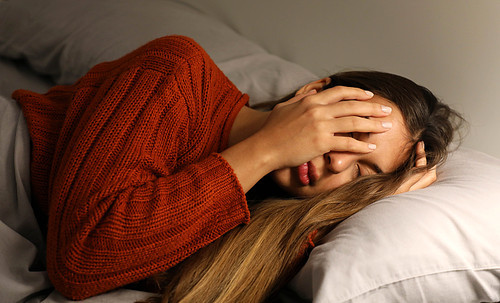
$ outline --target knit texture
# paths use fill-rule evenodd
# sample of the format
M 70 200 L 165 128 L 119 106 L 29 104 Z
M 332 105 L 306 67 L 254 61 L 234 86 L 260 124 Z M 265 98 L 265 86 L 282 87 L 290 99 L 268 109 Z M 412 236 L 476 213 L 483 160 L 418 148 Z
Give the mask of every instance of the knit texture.
M 201 47 L 192 40 L 181 36 L 170 36 L 155 40 L 117 60 L 97 65 L 74 85 L 53 87 L 46 95 L 22 90 L 14 92 L 13 97 L 20 103 L 32 137 L 32 184 L 34 198 L 42 210 L 48 214 L 47 257 L 49 277 L 58 291 L 70 299 L 83 299 L 165 271 L 238 225 L 249 221 L 250 217 L 244 193 L 231 167 L 218 153 L 226 148 L 231 127 L 238 112 L 248 102 L 248 96 L 241 93 L 217 67 Z

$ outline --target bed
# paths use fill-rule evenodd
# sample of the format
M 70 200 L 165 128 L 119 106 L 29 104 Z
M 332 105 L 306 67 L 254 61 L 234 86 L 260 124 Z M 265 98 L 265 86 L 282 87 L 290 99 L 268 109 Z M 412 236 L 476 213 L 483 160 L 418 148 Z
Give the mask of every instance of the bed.
M 155 38 L 171 34 L 185 35 L 193 38 L 204 47 L 218 65 L 240 90 L 250 95 L 250 104 L 254 105 L 284 96 L 302 84 L 319 76 L 297 64 L 271 53 L 258 44 L 236 32 L 230 26 L 191 1 L 155 0 L 84 0 L 11 0 L 0 2 L 0 162 L 0 284 L 0 302 L 70 302 L 52 288 L 44 268 L 44 242 L 30 202 L 29 169 L 30 138 L 24 119 L 17 104 L 9 97 L 14 89 L 21 88 L 43 92 L 53 85 L 72 83 L 96 63 L 114 59 Z M 276 300 L 284 302 L 500 302 L 500 159 L 471 148 L 461 147 L 451 153 L 446 163 L 438 168 L 438 181 L 428 188 L 387 198 L 377 202 L 343 222 L 328 235 L 324 243 L 314 248 L 306 264 Z M 82 302 L 132 302 L 149 297 L 149 293 L 123 288 L 88 299 Z

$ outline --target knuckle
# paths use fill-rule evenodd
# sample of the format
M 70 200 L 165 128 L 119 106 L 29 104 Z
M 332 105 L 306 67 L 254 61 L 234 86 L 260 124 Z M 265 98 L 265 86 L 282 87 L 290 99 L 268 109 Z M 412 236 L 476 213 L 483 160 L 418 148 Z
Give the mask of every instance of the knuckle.
M 313 136 L 312 142 L 311 142 L 313 146 L 316 150 L 322 150 L 325 140 L 320 136 L 315 136 L 314 138 Z
M 350 138 L 347 138 L 347 136 L 344 140 L 344 145 L 347 150 L 351 150 L 355 149 L 356 145 L 356 143 L 354 139 Z
M 335 89 L 340 93 L 346 93 L 348 89 L 348 87 L 344 86 L 335 86 L 334 89 Z
M 279 103 L 274 106 L 275 109 L 279 109 L 285 107 L 285 103 Z
M 310 118 L 314 120 L 318 120 L 320 119 L 322 115 L 322 109 L 316 106 L 309 105 L 306 111 L 307 117 Z
M 349 124 L 352 129 L 354 130 L 358 130 L 360 126 L 361 123 L 360 123 L 359 119 L 354 118 L 356 117 L 351 117 L 349 120 Z
M 352 112 L 356 109 L 356 107 L 354 103 L 350 101 L 343 101 L 345 102 L 340 102 L 339 101 L 338 106 L 341 106 L 343 111 L 351 113 Z
M 308 105 L 312 105 L 314 102 L 314 98 L 315 100 L 314 96 L 310 95 L 308 96 L 307 96 L 301 99 L 301 102 L 304 104 Z
M 368 124 L 367 125 L 371 128 L 370 129 L 383 131 L 388 129 L 382 124 L 382 122 L 374 120 L 364 119 L 363 118 L 363 122 Z M 391 126 L 387 126 L 390 128 L 391 128 Z
M 361 89 L 353 87 L 343 86 L 336 86 L 335 88 L 337 89 L 339 94 L 344 95 L 352 94 L 354 92 L 358 93 L 358 92 L 362 91 Z

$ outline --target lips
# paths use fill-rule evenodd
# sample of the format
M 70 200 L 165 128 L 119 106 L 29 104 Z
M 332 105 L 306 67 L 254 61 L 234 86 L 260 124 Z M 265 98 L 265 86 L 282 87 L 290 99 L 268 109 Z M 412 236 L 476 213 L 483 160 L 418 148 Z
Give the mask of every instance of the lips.
M 313 163 L 310 161 L 308 162 L 303 164 L 298 167 L 298 176 L 300 181 L 302 185 L 306 186 L 312 184 L 314 184 L 318 179 L 316 168 Z

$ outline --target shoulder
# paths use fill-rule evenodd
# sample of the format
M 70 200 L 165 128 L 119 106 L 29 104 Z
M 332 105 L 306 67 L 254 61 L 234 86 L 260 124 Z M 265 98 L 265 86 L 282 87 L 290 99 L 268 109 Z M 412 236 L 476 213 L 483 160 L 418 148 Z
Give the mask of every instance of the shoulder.
M 163 77 L 167 77 L 177 73 L 182 69 L 188 67 L 198 69 L 202 66 L 206 65 L 211 66 L 215 65 L 201 46 L 191 38 L 184 36 L 176 35 L 172 35 L 155 39 L 147 43 L 127 54 L 115 60 L 101 63 L 93 67 L 80 81 L 79 86 L 93 86 L 104 79 L 110 79 L 110 77 L 117 77 L 124 72 L 131 71 L 142 72 L 147 71 L 155 73 Z
M 176 35 L 172 35 L 155 39 L 143 46 L 142 48 L 144 52 L 150 55 L 158 57 L 170 58 L 174 57 L 180 61 L 188 61 L 194 58 L 204 57 L 208 58 L 209 57 L 205 50 L 193 39 L 185 36 Z
M 191 77 L 197 74 L 218 71 L 218 67 L 203 48 L 195 41 L 191 38 L 185 36 L 174 35 L 158 38 L 149 42 L 130 54 L 126 60 L 133 62 L 132 65 L 140 69 L 145 69 L 163 74 L 164 76 L 175 75 L 175 78 L 182 78 L 185 76 Z

